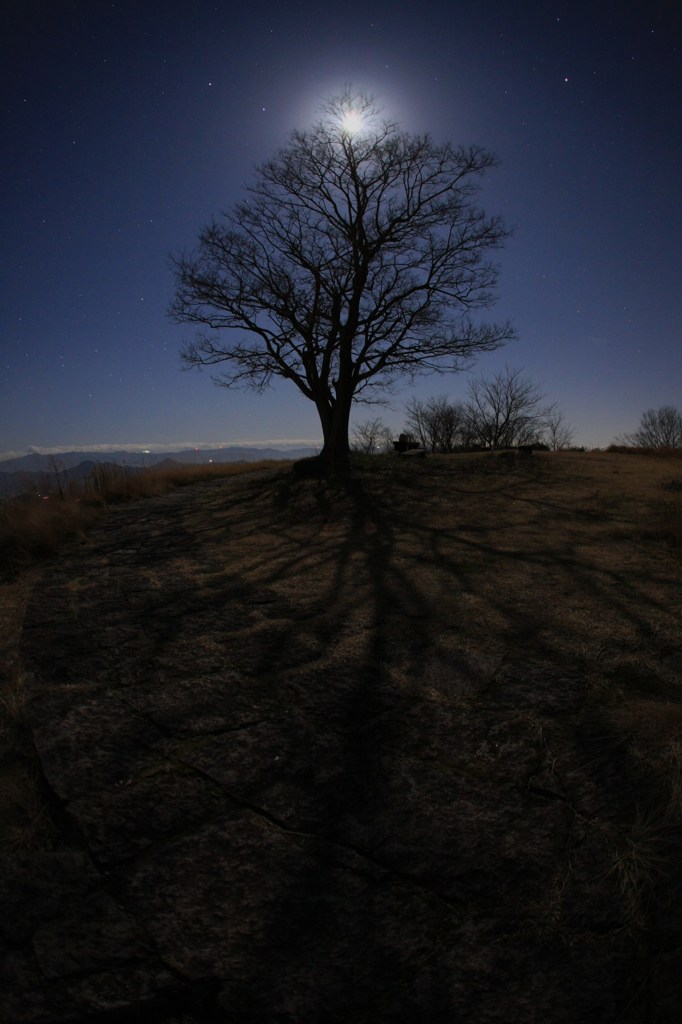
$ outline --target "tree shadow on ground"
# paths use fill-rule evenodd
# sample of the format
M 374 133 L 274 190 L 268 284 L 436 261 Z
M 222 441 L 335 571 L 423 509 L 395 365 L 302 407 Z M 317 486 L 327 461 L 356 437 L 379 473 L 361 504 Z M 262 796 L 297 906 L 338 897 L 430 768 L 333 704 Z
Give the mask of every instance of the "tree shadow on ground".
M 567 597 L 601 613 L 605 634 L 626 622 L 629 646 L 653 644 L 676 619 L 660 583 L 648 570 L 619 568 L 584 544 L 594 521 L 552 497 L 553 478 L 543 465 L 507 462 L 455 474 L 441 463 L 400 467 L 392 478 L 361 472 L 350 492 L 333 493 L 322 483 L 278 476 L 221 485 L 123 511 L 91 541 L 90 550 L 64 562 L 33 609 L 25 639 L 37 678 L 33 696 L 37 705 L 55 685 L 65 691 L 74 736 L 51 735 L 64 798 L 104 857 L 113 840 L 106 820 L 107 788 L 115 788 L 130 830 L 145 833 L 144 844 L 119 845 L 109 868 L 111 885 L 168 961 L 184 976 L 219 976 L 224 1010 L 241 1020 L 471 1020 L 614 1020 L 644 976 L 615 865 L 638 794 L 622 748 L 595 711 L 594 659 L 566 609 Z M 213 795 L 204 812 L 151 829 L 148 806 L 132 800 L 150 777 L 155 800 L 172 799 L 162 780 L 196 777 Z M 80 740 L 93 744 L 106 728 L 113 730 L 93 771 L 86 771 Z M 74 729 L 84 692 L 89 702 L 88 731 Z M 143 723 L 131 753 L 131 737 L 116 722 Z M 623 1020 L 644 1021 L 635 999 Z

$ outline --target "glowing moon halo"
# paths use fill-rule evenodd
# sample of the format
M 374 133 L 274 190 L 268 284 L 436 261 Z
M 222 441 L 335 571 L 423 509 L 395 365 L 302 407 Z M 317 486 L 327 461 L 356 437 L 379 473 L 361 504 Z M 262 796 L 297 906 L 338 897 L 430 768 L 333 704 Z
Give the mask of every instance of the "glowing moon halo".
M 360 131 L 363 125 L 363 120 L 361 114 L 351 108 L 344 113 L 341 124 L 342 130 L 346 133 L 351 135 Z

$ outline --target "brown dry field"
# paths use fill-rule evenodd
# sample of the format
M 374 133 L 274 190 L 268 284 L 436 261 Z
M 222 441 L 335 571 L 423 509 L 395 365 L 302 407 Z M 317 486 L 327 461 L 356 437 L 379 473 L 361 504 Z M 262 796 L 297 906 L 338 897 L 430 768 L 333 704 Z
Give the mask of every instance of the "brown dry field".
M 319 669 L 342 660 L 378 666 L 400 685 L 426 687 L 434 698 L 475 707 L 507 666 L 526 665 L 530 686 L 560 686 L 562 672 L 579 673 L 588 684 L 586 714 L 597 714 L 626 748 L 641 777 L 633 833 L 677 829 L 682 813 L 682 605 L 680 525 L 682 518 L 682 459 L 603 453 L 536 453 L 530 459 L 504 453 L 404 459 L 358 458 L 349 495 L 320 482 L 295 480 L 286 466 L 195 486 L 196 500 L 183 518 L 183 528 L 198 537 L 213 564 L 263 590 L 263 603 L 283 601 L 287 616 L 251 617 L 240 632 L 241 662 L 257 668 L 272 652 L 280 628 L 288 659 L 313 659 Z M 61 840 L 39 800 L 38 768 L 21 717 L 23 671 L 19 644 L 24 610 L 45 569 L 36 566 L 0 588 L 0 651 L 2 658 L 0 845 L 4 851 L 52 847 Z M 193 636 L 185 655 L 210 659 L 213 636 Z M 186 583 L 199 597 L 207 582 L 188 566 Z M 477 672 L 452 671 L 474 663 Z M 178 635 L 177 656 L 188 641 Z M 543 666 L 536 679 L 532 666 Z
M 320 807 L 321 836 L 374 857 L 376 842 L 403 880 L 447 873 L 453 858 L 465 886 L 447 955 L 475 980 L 479 956 L 508 955 L 536 988 L 524 1020 L 541 1019 L 567 995 L 560 1020 L 570 1020 L 573 1005 L 616 1005 L 623 1024 L 679 1020 L 679 971 L 682 958 L 682 458 L 614 453 L 537 453 L 527 458 L 511 452 L 421 458 L 357 457 L 348 489 L 295 477 L 288 465 L 257 469 L 112 507 L 42 566 L 32 565 L 0 589 L 0 856 L 10 870 L 28 852 L 70 854 L 69 813 L 80 815 L 97 844 L 100 810 L 104 831 L 98 855 L 120 839 L 106 809 L 116 805 L 117 788 L 72 801 L 65 816 L 56 795 L 69 771 L 89 776 L 97 760 L 90 730 L 76 737 L 33 715 L 54 794 L 42 775 L 23 701 L 32 714 L 52 687 L 105 693 L 131 670 L 137 682 L 125 692 L 132 713 L 152 703 L 159 720 L 182 718 L 176 740 L 178 764 L 201 765 L 202 729 L 230 692 L 237 717 L 290 698 L 270 724 L 276 746 L 268 747 L 268 730 L 228 728 L 236 775 L 230 784 L 259 815 L 247 856 L 258 859 L 263 837 L 295 844 L 301 857 L 318 835 L 317 801 L 335 800 L 307 761 L 323 761 L 322 774 L 356 791 L 372 795 L 365 817 L 344 812 L 336 822 Z M 184 919 L 179 894 L 165 888 L 163 871 L 147 886 L 145 852 L 131 870 L 143 880 L 126 891 L 139 920 L 164 939 L 164 900 L 171 899 L 180 914 L 178 954 L 206 941 L 192 929 L 203 913 L 201 881 Z M 337 765 L 334 728 L 325 732 L 323 710 L 350 721 L 337 750 L 352 752 L 369 719 L 391 771 L 368 782 L 369 760 Z M 481 856 L 501 901 L 479 919 L 474 865 Z M 500 1007 L 494 978 L 477 993 L 498 1021 L 519 1010 L 513 999 Z M 307 735 L 306 750 L 272 778 L 270 756 Z M 569 952 L 578 965 L 578 991 L 570 993 Z M 248 787 L 262 776 L 267 782 L 256 807 Z M 533 975 L 538 954 L 544 954 L 550 981 Z M 152 771 L 152 779 L 175 778 L 165 762 Z M 467 856 L 469 835 L 482 838 L 473 862 Z M 274 930 L 268 950 L 279 956 L 282 941 Z M 218 925 L 211 941 L 219 952 L 226 938 Z M 153 650 L 153 679 L 139 650 Z M 220 976 L 229 988 L 233 973 L 226 967 Z M 460 852 L 447 837 L 466 839 Z M 160 913 L 152 897 L 161 887 Z
M 443 661 L 473 653 L 492 675 L 506 660 L 539 658 L 583 672 L 593 685 L 594 696 L 629 702 L 643 697 L 676 700 L 680 681 L 677 656 L 682 650 L 682 591 L 679 572 L 682 460 L 606 453 L 546 453 L 523 460 L 512 454 L 436 457 L 420 460 L 364 460 L 359 463 L 350 497 L 320 485 L 277 475 L 252 485 L 243 503 L 227 505 L 205 518 L 206 505 L 197 508 L 195 526 L 216 558 L 229 557 L 229 573 L 268 587 L 296 604 L 300 640 L 319 638 L 321 619 L 329 621 L 325 657 L 332 661 L 336 653 L 381 659 L 394 672 L 434 680 Z M 243 635 L 257 658 L 260 635 L 256 624 L 252 635 Z M 411 623 L 411 636 L 405 636 L 404 619 Z

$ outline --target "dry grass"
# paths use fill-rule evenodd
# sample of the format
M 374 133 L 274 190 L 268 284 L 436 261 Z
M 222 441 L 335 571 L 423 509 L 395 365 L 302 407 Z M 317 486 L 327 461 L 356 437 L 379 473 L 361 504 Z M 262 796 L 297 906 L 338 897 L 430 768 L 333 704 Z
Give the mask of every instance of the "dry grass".
M 611 720 L 617 733 L 628 741 L 631 755 L 639 767 L 642 777 L 647 779 L 658 792 L 659 809 L 663 809 L 669 822 L 682 825 L 682 704 L 669 700 L 655 700 L 635 697 L 612 709 Z
M 243 462 L 164 466 L 154 467 L 141 471 L 134 471 L 109 464 L 97 467 L 83 486 L 80 500 L 87 504 L 104 506 L 162 494 L 179 487 L 189 486 L 195 483 L 234 476 L 282 464 L 274 461 Z
M 34 586 L 38 585 L 41 573 L 35 569 L 25 573 L 18 579 L 0 586 L 0 652 L 2 659 L 0 670 L 0 855 L 51 846 L 56 839 L 56 832 L 46 807 L 41 786 L 40 771 L 31 736 L 24 723 L 24 677 L 20 654 L 20 633 L 26 605 Z
M 451 669 L 474 659 L 488 682 L 502 663 L 536 658 L 576 672 L 588 682 L 591 705 L 606 714 L 613 744 L 625 747 L 642 783 L 642 809 L 613 845 L 613 862 L 634 928 L 640 927 L 656 880 L 669 869 L 670 840 L 682 819 L 682 699 L 678 700 L 679 671 L 666 667 L 667 652 L 681 651 L 682 595 L 679 590 L 679 460 L 675 454 L 632 457 L 617 453 L 546 453 L 524 460 L 487 454 L 428 458 L 419 463 L 379 457 L 359 458 L 355 464 L 355 491 L 346 495 L 321 482 L 295 480 L 281 463 L 268 484 L 236 490 L 230 506 L 217 494 L 211 521 L 200 502 L 187 519 L 187 530 L 201 532 L 218 563 L 252 584 L 270 588 L 288 600 L 300 618 L 284 632 L 332 663 L 337 655 L 382 658 L 392 671 L 408 680 L 418 673 L 435 694 L 457 685 L 457 700 L 474 707 L 481 681 Z M 6 755 L 1 764 L 0 811 L 7 820 L 0 847 L 14 849 L 56 841 L 45 818 L 33 776 L 32 750 L 22 727 L 22 677 L 18 641 L 25 604 L 41 573 L 33 567 L 0 588 L 0 645 L 6 665 L 0 718 Z M 68 493 L 61 505 L 52 499 L 29 509 L 4 510 L 0 524 L 0 547 L 14 551 L 19 567 L 56 550 L 61 539 L 83 530 L 106 506 L 219 476 L 251 473 L 263 465 L 231 464 L 146 471 L 143 475 L 102 471 L 75 502 Z M 243 658 L 261 664 L 259 644 L 272 643 L 273 623 L 260 624 L 256 615 L 252 634 L 242 636 Z M 394 634 L 390 608 L 398 606 L 414 623 L 409 636 Z M 322 645 L 325 615 L 329 623 L 328 640 Z
M 52 848 L 59 843 L 58 831 L 45 801 L 38 765 L 30 765 L 31 754 L 27 751 L 26 764 L 11 771 L 3 770 L 0 780 L 0 855 L 5 855 Z
M 679 584 L 682 525 L 682 504 L 677 500 L 679 453 L 641 453 L 634 459 L 619 453 L 552 453 L 521 462 L 512 455 L 435 458 L 421 466 L 398 467 L 382 486 L 375 468 L 374 495 L 381 489 L 390 520 L 397 558 L 412 589 L 434 594 L 432 618 L 451 620 L 425 662 L 426 680 L 438 690 L 450 674 L 445 667 L 472 654 L 494 674 L 497 666 L 511 660 L 537 656 L 585 675 L 592 695 L 585 716 L 605 714 L 609 725 L 607 743 L 627 752 L 640 799 L 633 821 L 607 829 L 613 864 L 629 927 L 636 933 L 645 927 L 658 885 L 679 868 L 675 849 L 682 833 L 682 698 L 679 664 L 682 659 L 682 595 Z M 460 678 L 457 698 L 475 707 L 476 685 Z M 669 667 L 669 653 L 677 651 L 676 667 Z M 425 538 L 430 542 L 430 561 L 425 561 Z M 395 472 L 404 474 L 398 494 Z M 356 616 L 362 612 L 359 592 Z
M 124 467 L 109 465 L 98 466 L 84 482 L 71 482 L 39 494 L 30 494 L 0 503 L 0 578 L 11 576 L 54 555 L 64 542 L 84 535 L 108 506 L 155 496 L 177 488 L 213 479 L 237 475 L 279 464 L 265 461 L 257 463 L 218 463 L 207 465 L 162 467 L 132 472 Z
M 178 487 L 227 476 L 234 476 L 270 466 L 269 462 L 166 467 L 131 474 L 109 467 L 98 469 L 80 486 L 71 485 L 43 496 L 34 495 L 0 504 L 0 854 L 50 847 L 60 839 L 45 803 L 39 765 L 30 734 L 24 723 L 25 681 L 20 652 L 21 629 L 26 606 L 34 587 L 39 586 L 44 561 L 55 556 L 66 541 L 82 536 L 105 514 L 109 505 L 151 497 Z
M 623 898 L 627 925 L 634 931 L 641 931 L 647 927 L 650 911 L 658 886 L 677 865 L 676 852 L 671 841 L 678 835 L 678 827 L 664 814 L 638 808 L 635 819 L 627 833 L 620 841 L 619 848 L 614 851 L 614 862 L 613 869 L 617 874 L 619 888 Z
M 607 450 L 609 454 L 614 454 L 638 456 L 642 456 L 648 459 L 657 458 L 663 459 L 668 461 L 673 460 L 682 460 L 682 448 L 677 448 L 663 447 L 654 449 L 642 447 L 619 445 L 609 445 Z
M 656 511 L 655 516 L 654 532 L 669 546 L 678 550 L 682 549 L 682 501 L 663 501 Z
M 45 497 L 29 497 L 21 500 L 4 502 L 0 508 L 0 575 L 11 576 L 33 564 L 53 556 L 64 542 L 82 534 L 93 524 L 97 517 L 96 511 L 87 505 L 69 498 Z

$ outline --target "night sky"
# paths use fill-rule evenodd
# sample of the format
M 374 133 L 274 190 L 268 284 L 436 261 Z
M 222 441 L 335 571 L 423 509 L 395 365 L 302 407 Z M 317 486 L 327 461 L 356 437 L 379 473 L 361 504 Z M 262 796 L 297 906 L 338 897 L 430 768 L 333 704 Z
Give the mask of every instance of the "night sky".
M 5 457 L 36 449 L 147 446 L 319 439 L 315 408 L 284 382 L 263 396 L 214 387 L 209 374 L 181 371 L 178 352 L 192 328 L 171 324 L 166 315 L 174 290 L 168 255 L 192 248 L 203 225 L 240 197 L 254 166 L 284 144 L 291 129 L 311 124 L 322 101 L 347 85 L 373 93 L 386 111 L 408 130 L 493 149 L 502 163 L 485 180 L 480 202 L 488 213 L 500 213 L 515 232 L 500 254 L 499 300 L 487 317 L 513 320 L 519 339 L 479 360 L 475 373 L 520 366 L 560 403 L 581 445 L 608 445 L 618 433 L 635 429 L 644 409 L 669 404 L 682 408 L 682 63 L 682 6 L 678 0 L 638 2 L 402 2 L 345 0 L 341 3 L 139 0 L 10 0 L 0 21 L 2 93 L 2 258 L 0 319 L 0 453 Z M 430 376 L 393 398 L 393 410 L 358 410 L 356 422 L 378 414 L 395 429 L 403 424 L 403 401 L 411 395 L 464 397 L 467 376 Z

